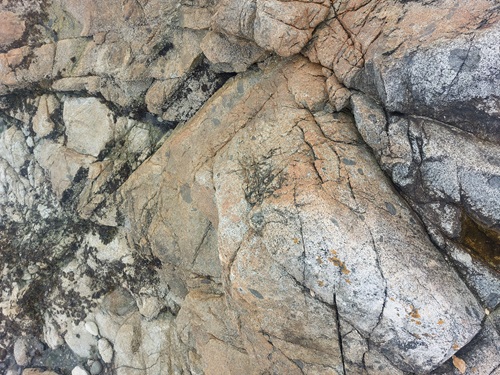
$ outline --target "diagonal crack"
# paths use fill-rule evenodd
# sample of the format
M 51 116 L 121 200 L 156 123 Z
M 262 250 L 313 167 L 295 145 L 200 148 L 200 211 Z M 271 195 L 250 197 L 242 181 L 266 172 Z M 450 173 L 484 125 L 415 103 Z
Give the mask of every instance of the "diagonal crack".
M 343 371 L 343 375 L 346 375 L 345 358 L 344 356 L 343 339 L 341 330 L 340 317 L 338 309 L 336 297 L 336 293 L 333 293 L 333 298 L 335 315 L 337 330 L 339 347 L 341 358 Z
M 454 78 L 452 80 L 447 86 L 447 88 L 441 92 L 440 96 L 442 97 L 445 96 L 449 96 L 448 95 L 454 84 L 458 81 L 460 74 L 461 74 L 464 67 L 468 63 L 468 59 L 471 51 L 476 34 L 473 34 L 470 39 L 469 42 L 469 46 L 467 50 L 466 54 L 457 71 Z
M 212 227 L 211 223 L 209 221 L 209 224 L 207 226 L 200 242 L 195 250 L 191 264 L 193 267 L 198 257 L 202 247 Z

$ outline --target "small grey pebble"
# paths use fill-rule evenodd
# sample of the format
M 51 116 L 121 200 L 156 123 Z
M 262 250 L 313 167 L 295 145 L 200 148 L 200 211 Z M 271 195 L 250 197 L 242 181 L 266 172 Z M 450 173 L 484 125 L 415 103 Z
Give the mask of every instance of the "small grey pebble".
M 91 366 L 90 368 L 90 372 L 92 375 L 96 375 L 100 374 L 103 368 L 101 363 L 98 361 L 94 361 Z

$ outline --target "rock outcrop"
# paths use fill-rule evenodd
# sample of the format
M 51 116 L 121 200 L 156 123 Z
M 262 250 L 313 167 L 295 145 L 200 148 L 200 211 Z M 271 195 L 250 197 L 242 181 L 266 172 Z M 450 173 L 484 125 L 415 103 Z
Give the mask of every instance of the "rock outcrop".
M 0 307 L 0 372 L 7 374 L 124 374 L 497 374 L 500 370 L 500 60 L 500 7 L 495 0 L 384 1 L 274 0 L 151 0 L 50 1 L 0 3 Z

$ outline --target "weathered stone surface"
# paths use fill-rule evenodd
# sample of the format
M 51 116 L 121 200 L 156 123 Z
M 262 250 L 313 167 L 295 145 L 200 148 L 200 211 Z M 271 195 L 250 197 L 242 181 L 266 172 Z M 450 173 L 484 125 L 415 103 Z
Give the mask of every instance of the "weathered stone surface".
M 494 77 L 498 71 L 495 61 L 500 57 L 500 48 L 492 41 L 498 39 L 500 31 L 497 23 L 490 27 L 476 31 L 468 38 L 464 36 L 440 43 L 436 46 L 422 47 L 410 56 L 406 55 L 394 60 L 391 68 L 381 67 L 385 62 L 375 61 L 367 72 L 376 83 L 377 92 L 387 111 L 430 117 L 471 133 L 485 140 L 493 140 L 498 143 L 499 90 Z
M 480 333 L 475 337 L 473 342 L 471 342 L 472 350 L 462 350 L 457 353 L 457 357 L 464 361 L 467 369 L 468 373 L 489 374 L 495 374 L 498 370 L 497 359 L 493 359 L 500 354 L 499 318 L 498 315 L 498 311 L 488 316 Z M 440 372 L 435 372 L 442 374 L 452 374 L 457 370 L 453 368 L 453 361 L 448 361 Z
M 265 55 L 265 51 L 254 43 L 243 39 L 238 39 L 234 38 L 230 40 L 223 35 L 213 32 L 209 32 L 202 41 L 201 46 L 202 50 L 207 58 L 209 59 L 216 69 L 228 72 L 243 72 L 251 65 L 260 59 Z
M 258 45 L 268 50 L 272 50 L 281 56 L 290 56 L 299 52 L 312 37 L 312 33 L 315 27 L 321 23 L 327 16 L 329 12 L 329 1 L 313 1 L 309 2 L 295 1 L 290 2 L 277 0 L 256 0 L 256 11 L 254 25 L 254 39 Z
M 63 117 L 66 129 L 67 143 L 68 147 L 82 154 L 90 155 L 97 157 L 107 144 L 113 138 L 114 122 L 113 124 L 112 114 L 106 106 L 93 98 L 87 99 L 69 99 L 65 101 L 63 112 Z
M 372 100 L 355 93 L 351 99 L 359 130 L 365 140 L 373 149 L 383 168 L 391 174 L 393 181 L 415 202 L 415 208 L 422 216 L 427 225 L 435 226 L 448 241 L 441 238 L 442 246 L 459 265 L 461 272 L 471 283 L 488 307 L 495 308 L 499 302 L 499 285 L 497 277 L 492 275 L 487 266 L 473 259 L 460 247 L 464 247 L 475 256 L 480 256 L 491 266 L 496 268 L 494 244 L 486 245 L 488 236 L 495 238 L 494 231 L 500 221 L 500 205 L 496 188 L 492 182 L 500 172 L 500 163 L 490 156 L 499 152 L 498 147 L 495 143 L 484 141 L 475 135 L 461 131 L 452 126 L 429 119 L 413 116 L 392 116 L 387 119 L 382 108 Z M 478 237 L 477 230 L 483 237 Z M 482 224 L 485 228 L 480 230 Z
M 2 19 L 2 22 L 0 26 L 0 48 L 7 47 L 22 37 L 25 30 L 25 23 L 19 16 L 12 12 L 8 11 L 0 11 L 0 19 Z
M 212 12 L 211 8 L 207 7 L 185 6 L 181 9 L 181 19 L 180 23 L 182 27 L 190 29 L 198 30 L 202 30 L 207 29 L 210 27 Z
M 60 0 L 49 2 L 3 2 L 0 6 L 0 29 L 0 373 L 29 373 L 156 374 L 494 374 L 499 369 L 498 320 L 500 296 L 499 255 L 500 238 L 498 64 L 499 7 L 494 0 L 386 1 L 184 0 L 90 1 Z
M 107 363 L 111 363 L 113 358 L 113 349 L 111 345 L 108 340 L 104 339 L 100 339 L 98 342 L 98 346 L 99 354 L 104 362 Z

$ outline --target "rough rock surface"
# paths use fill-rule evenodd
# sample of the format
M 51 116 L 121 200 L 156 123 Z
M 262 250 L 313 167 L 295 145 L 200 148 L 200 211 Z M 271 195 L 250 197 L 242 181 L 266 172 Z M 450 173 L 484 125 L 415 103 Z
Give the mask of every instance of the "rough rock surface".
M 0 374 L 116 374 L 120 375 L 203 374 L 498 374 L 500 370 L 500 93 L 500 5 L 494 0 L 427 0 L 423 1 L 321 0 L 56 0 L 48 1 L 3 1 L 0 11 Z

